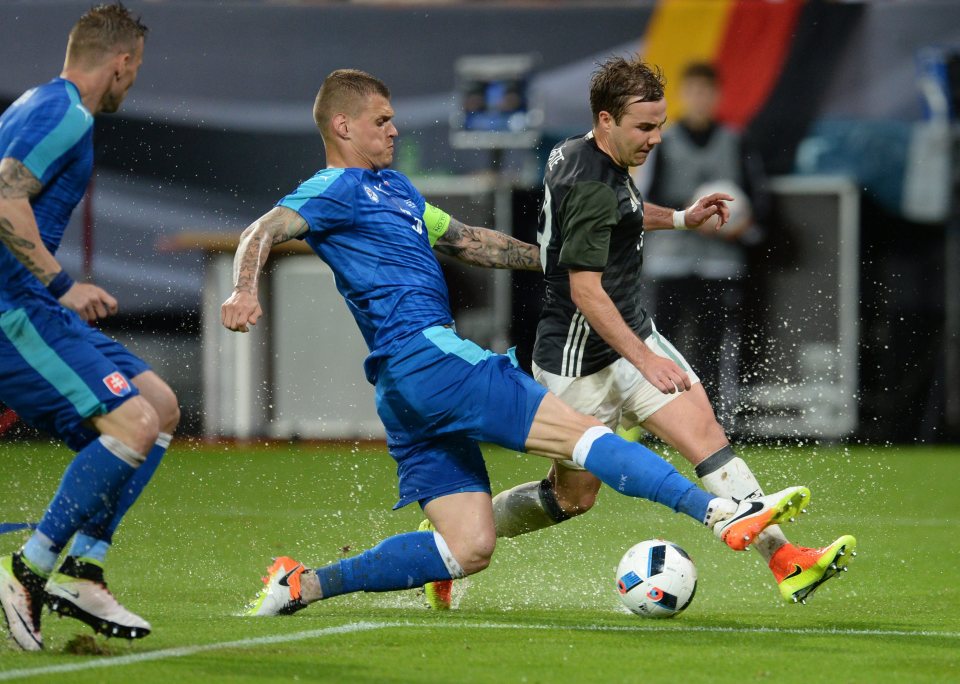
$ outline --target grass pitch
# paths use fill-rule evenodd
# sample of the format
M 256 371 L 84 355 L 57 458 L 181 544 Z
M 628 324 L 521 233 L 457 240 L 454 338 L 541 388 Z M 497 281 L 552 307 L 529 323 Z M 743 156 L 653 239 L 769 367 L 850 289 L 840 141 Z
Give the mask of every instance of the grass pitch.
M 391 513 L 396 494 L 394 464 L 382 447 L 365 445 L 209 446 L 179 441 L 120 531 L 108 563 L 108 580 L 121 601 L 151 621 L 155 633 L 138 642 L 89 638 L 84 624 L 44 614 L 45 652 L 27 655 L 0 643 L 0 681 L 137 682 L 249 681 L 410 682 L 937 682 L 960 681 L 960 498 L 955 493 L 960 476 L 960 450 L 953 448 L 888 447 L 788 447 L 744 449 L 743 453 L 769 492 L 791 484 L 807 484 L 814 491 L 809 514 L 786 530 L 791 539 L 807 545 L 824 545 L 844 532 L 856 535 L 861 547 L 849 573 L 825 584 L 806 607 L 782 604 L 770 574 L 755 552 L 732 553 L 690 520 L 651 503 L 629 499 L 605 489 L 593 512 L 552 529 L 499 543 L 491 568 L 467 580 L 456 611 L 429 612 L 415 591 L 338 597 L 286 618 L 243 618 L 239 613 L 260 586 L 259 579 L 272 555 L 287 554 L 314 566 L 369 547 L 388 535 L 416 528 L 421 516 L 416 506 Z M 620 610 L 612 575 L 621 554 L 636 541 L 654 537 L 670 538 L 691 553 L 700 573 L 696 599 L 680 618 L 664 621 L 643 620 Z M 37 521 L 71 455 L 66 449 L 39 444 L 0 443 L 0 522 Z M 543 476 L 547 465 L 544 460 L 488 448 L 487 459 L 495 490 Z M 17 532 L 0 536 L 0 554 L 16 550 L 26 534 Z M 693 475 L 686 464 L 671 458 L 685 474 Z

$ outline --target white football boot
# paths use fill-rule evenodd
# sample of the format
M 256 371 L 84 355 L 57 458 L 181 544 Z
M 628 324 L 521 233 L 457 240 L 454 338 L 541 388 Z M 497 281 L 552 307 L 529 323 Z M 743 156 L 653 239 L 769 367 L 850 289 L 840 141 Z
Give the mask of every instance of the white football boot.
M 245 612 L 245 616 L 271 616 L 292 614 L 308 606 L 302 599 L 301 588 L 301 576 L 306 570 L 303 564 L 289 557 L 277 557 L 267 571 L 268 575 L 262 578 L 265 585 L 258 594 Z
M 776 493 L 753 499 L 741 500 L 732 516 L 716 523 L 713 527 L 715 535 L 734 550 L 744 550 L 755 540 L 757 535 L 768 526 L 794 520 L 795 516 L 804 511 L 810 499 L 810 490 L 802 486 L 794 486 Z
M 108 637 L 118 637 L 128 639 L 140 639 L 152 632 L 150 624 L 121 605 L 108 589 L 103 574 L 103 568 L 96 564 L 68 557 L 60 568 L 51 576 L 46 585 L 46 602 L 51 610 L 63 616 L 74 618 L 89 625 L 94 631 Z
M 2 604 L 3 614 L 11 638 L 24 651 L 39 651 L 44 647 L 40 629 L 40 619 L 43 602 L 43 578 L 32 571 L 24 564 L 19 553 L 0 558 L 0 604 Z

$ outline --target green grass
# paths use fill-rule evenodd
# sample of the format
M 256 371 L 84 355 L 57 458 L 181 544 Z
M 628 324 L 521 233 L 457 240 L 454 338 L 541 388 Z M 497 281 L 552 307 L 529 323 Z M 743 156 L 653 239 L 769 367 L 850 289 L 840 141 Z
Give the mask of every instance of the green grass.
M 34 680 L 79 682 L 306 681 L 357 682 L 928 682 L 960 681 L 960 498 L 954 493 L 960 474 L 960 449 L 881 447 L 783 447 L 743 451 L 769 491 L 791 484 L 808 484 L 814 492 L 809 514 L 786 530 L 793 540 L 819 546 L 846 532 L 857 535 L 861 550 L 849 573 L 825 585 L 806 607 L 781 604 L 770 574 L 755 552 L 734 554 L 689 520 L 655 505 L 604 492 L 592 513 L 547 531 L 499 543 L 491 568 L 470 579 L 457 611 L 430 613 L 415 592 L 342 596 L 287 618 L 253 619 L 238 617 L 271 556 L 284 553 L 315 566 L 368 547 L 386 536 L 414 528 L 421 518 L 415 506 L 391 513 L 396 494 L 393 462 L 381 447 L 300 445 L 278 447 L 200 446 L 179 442 L 122 528 L 108 564 L 108 578 L 119 599 L 152 622 L 154 633 L 140 642 L 104 641 L 111 657 L 66 655 L 64 645 L 86 626 L 44 615 L 45 653 L 26 655 L 0 643 L 0 681 L 19 671 L 78 663 L 98 666 L 66 674 L 38 673 Z M 687 611 L 675 621 L 648 621 L 621 612 L 614 589 L 613 568 L 631 544 L 650 537 L 670 538 L 691 552 L 700 574 L 697 596 Z M 0 521 L 37 520 L 71 454 L 47 445 L 0 443 Z M 488 449 L 488 462 L 495 489 L 543 476 L 547 464 L 539 459 Z M 106 667 L 111 658 L 261 637 L 283 637 L 286 641 L 247 644 Z M 26 537 L 16 532 L 0 537 L 0 553 L 12 552 Z M 367 631 L 321 632 L 341 625 Z

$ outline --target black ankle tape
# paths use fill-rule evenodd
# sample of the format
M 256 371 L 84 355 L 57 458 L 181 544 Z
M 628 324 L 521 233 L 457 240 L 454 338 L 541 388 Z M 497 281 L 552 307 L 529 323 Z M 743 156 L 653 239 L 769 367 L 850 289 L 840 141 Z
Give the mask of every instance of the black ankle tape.
M 719 469 L 737 457 L 729 444 L 709 456 L 698 464 L 695 468 L 696 475 L 701 478 Z
M 553 486 L 549 479 L 543 479 L 539 485 L 539 495 L 542 506 L 549 517 L 556 523 L 562 522 L 571 518 L 570 514 L 563 510 L 556 498 Z
M 34 572 L 26 563 L 19 552 L 12 555 L 12 561 L 11 565 L 14 576 L 27 590 L 33 596 L 40 594 L 44 591 L 47 579 Z
M 104 579 L 103 568 L 95 564 L 85 562 L 74 556 L 67 556 L 58 570 L 59 573 L 73 577 L 77 579 L 83 579 L 102 583 Z

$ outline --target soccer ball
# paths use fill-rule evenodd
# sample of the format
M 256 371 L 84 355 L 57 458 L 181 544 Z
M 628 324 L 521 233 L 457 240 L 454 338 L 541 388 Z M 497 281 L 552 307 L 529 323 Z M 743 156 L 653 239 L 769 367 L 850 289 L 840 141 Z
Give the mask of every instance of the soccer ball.
M 665 618 L 677 615 L 689 605 L 695 594 L 697 582 L 697 571 L 688 554 L 680 546 L 661 539 L 640 542 L 626 552 L 618 565 L 616 577 L 618 593 L 622 602 L 631 612 L 644 617 Z

